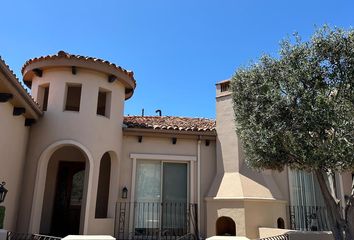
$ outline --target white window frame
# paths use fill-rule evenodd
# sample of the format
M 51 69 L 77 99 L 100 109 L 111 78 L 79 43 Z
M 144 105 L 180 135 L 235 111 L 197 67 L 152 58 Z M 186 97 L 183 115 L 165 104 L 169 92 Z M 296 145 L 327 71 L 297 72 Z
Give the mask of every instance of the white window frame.
M 190 203 L 194 203 L 196 201 L 195 186 L 196 181 L 195 177 L 195 172 L 197 160 L 197 156 L 183 155 L 173 155 L 157 154 L 135 153 L 131 153 L 129 157 L 133 160 L 131 186 L 130 197 L 130 201 L 133 202 L 135 201 L 135 196 L 136 174 L 136 168 L 137 160 L 152 160 L 159 161 L 163 165 L 164 162 L 187 163 L 187 171 L 189 171 L 189 174 L 187 182 L 189 191 L 188 192 L 188 198 Z M 134 210 L 134 204 L 130 204 L 130 218 L 129 225 L 131 229 L 128 231 L 132 232 L 133 223 L 134 217 L 133 218 Z

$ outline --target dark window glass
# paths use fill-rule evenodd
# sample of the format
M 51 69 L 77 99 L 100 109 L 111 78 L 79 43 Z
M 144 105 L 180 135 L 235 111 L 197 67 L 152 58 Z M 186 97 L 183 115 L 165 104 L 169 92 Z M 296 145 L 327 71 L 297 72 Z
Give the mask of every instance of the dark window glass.
M 66 101 L 65 110 L 70 111 L 80 111 L 81 92 L 81 85 L 69 85 L 67 88 L 67 94 Z

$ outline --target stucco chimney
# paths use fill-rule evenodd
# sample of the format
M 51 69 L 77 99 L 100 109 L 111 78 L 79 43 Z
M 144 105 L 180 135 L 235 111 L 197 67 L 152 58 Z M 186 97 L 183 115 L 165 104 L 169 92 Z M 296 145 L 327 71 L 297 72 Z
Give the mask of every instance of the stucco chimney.
M 256 198 L 279 199 L 283 199 L 280 191 L 271 174 L 271 171 L 266 171 L 258 172 L 248 167 L 244 160 L 244 155 L 241 142 L 236 133 L 235 128 L 234 114 L 232 100 L 232 96 L 230 86 L 230 80 L 226 80 L 216 84 L 216 121 L 217 139 L 216 143 L 217 161 L 217 173 L 212 186 L 209 192 L 209 197 L 226 198 Z

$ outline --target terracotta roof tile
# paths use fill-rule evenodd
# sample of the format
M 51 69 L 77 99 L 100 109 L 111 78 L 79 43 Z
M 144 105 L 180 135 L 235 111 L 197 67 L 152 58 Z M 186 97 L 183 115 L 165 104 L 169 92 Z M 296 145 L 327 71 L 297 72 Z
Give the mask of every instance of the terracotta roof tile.
M 88 61 L 99 62 L 105 64 L 106 64 L 115 68 L 132 79 L 135 83 L 134 75 L 133 71 L 128 71 L 117 65 L 108 61 L 98 58 L 91 57 L 87 56 L 77 55 L 71 54 L 64 51 L 59 51 L 57 54 L 51 55 L 42 56 L 33 58 L 26 61 L 22 68 L 21 72 L 23 74 L 26 67 L 30 64 L 44 60 L 49 60 L 63 58 L 71 59 L 72 58 L 80 59 Z
M 41 113 L 43 112 L 40 109 L 40 105 L 39 105 L 28 91 L 28 89 L 24 86 L 23 82 L 20 81 L 15 74 L 11 68 L 6 63 L 2 58 L 0 55 L 0 64 L 4 66 L 9 71 L 12 76 L 11 76 L 16 82 L 16 86 L 19 86 L 19 91 L 20 91 L 26 96 L 27 100 L 29 100 L 36 109 L 38 111 Z
M 177 117 L 171 116 L 124 116 L 124 123 L 127 128 L 138 128 L 167 130 L 190 131 L 200 131 L 198 132 L 214 131 L 216 126 L 215 120 L 208 119 L 204 118 Z

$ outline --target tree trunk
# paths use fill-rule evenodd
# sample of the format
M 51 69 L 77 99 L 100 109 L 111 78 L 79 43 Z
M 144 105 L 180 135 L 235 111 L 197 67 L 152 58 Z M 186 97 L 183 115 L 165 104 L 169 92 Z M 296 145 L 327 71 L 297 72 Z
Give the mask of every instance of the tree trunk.
M 328 188 L 322 171 L 318 170 L 315 171 L 315 172 L 324 200 L 325 203 L 328 211 L 327 211 L 334 239 L 337 240 L 344 240 L 343 231 L 345 229 L 345 225 L 346 225 L 344 220 L 341 216 L 340 208 L 335 201 L 330 192 Z

